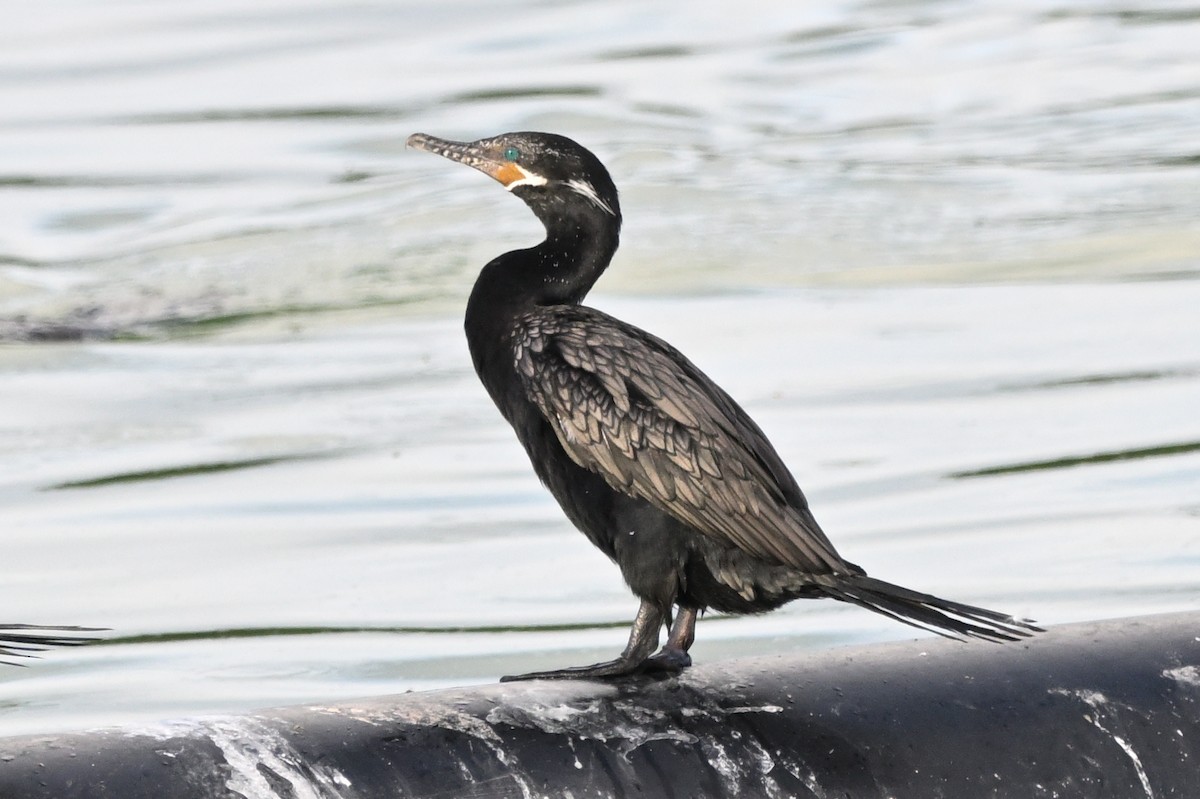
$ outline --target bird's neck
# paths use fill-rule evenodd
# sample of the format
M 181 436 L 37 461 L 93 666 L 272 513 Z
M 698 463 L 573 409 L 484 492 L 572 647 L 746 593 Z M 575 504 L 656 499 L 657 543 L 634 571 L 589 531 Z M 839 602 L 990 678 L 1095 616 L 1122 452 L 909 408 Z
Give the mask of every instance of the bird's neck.
M 504 253 L 485 266 L 476 281 L 468 306 L 468 323 L 472 317 L 512 316 L 538 306 L 580 303 L 609 264 L 619 244 L 620 216 L 609 217 L 592 214 L 581 218 L 571 217 L 546 220 L 546 239 L 535 247 Z
M 483 378 L 493 369 L 511 370 L 511 341 L 523 316 L 538 307 L 580 303 L 610 262 L 618 246 L 620 219 L 616 217 L 609 221 L 597 218 L 593 224 L 547 224 L 547 237 L 542 243 L 532 248 L 504 253 L 485 266 L 478 277 L 467 305 L 465 323 L 468 341 L 477 370 Z
M 618 246 L 618 231 L 616 226 L 598 226 L 592 227 L 577 226 L 559 229 L 548 229 L 547 239 L 529 251 L 533 276 L 539 284 L 529 297 L 535 305 L 579 304 L 607 268 Z

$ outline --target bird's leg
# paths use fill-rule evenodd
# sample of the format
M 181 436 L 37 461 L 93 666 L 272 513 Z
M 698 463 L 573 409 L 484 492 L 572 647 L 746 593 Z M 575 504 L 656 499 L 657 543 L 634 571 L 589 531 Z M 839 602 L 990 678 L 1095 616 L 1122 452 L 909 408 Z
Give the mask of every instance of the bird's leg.
M 501 682 L 538 679 L 587 679 L 619 677 L 640 672 L 642 666 L 658 642 L 658 629 L 664 618 L 664 611 L 657 605 L 643 599 L 632 625 L 629 641 L 625 649 L 617 659 L 591 665 L 502 677 Z
M 677 673 L 690 666 L 692 662 L 688 650 L 694 641 L 698 609 L 681 606 L 670 629 L 667 641 L 661 650 L 646 660 L 641 670 L 645 671 Z

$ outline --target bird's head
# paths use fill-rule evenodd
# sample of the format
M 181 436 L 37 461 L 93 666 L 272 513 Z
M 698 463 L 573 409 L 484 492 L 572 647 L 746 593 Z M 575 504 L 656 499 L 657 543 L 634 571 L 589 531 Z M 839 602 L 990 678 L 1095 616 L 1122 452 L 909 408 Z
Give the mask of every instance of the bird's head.
M 539 132 L 512 132 L 471 142 L 456 142 L 418 133 L 407 138 L 408 146 L 430 152 L 470 166 L 492 177 L 527 203 L 549 230 L 564 220 L 581 217 L 603 217 L 619 226 L 620 214 L 617 191 L 605 167 L 591 152 L 572 140 L 559 135 Z

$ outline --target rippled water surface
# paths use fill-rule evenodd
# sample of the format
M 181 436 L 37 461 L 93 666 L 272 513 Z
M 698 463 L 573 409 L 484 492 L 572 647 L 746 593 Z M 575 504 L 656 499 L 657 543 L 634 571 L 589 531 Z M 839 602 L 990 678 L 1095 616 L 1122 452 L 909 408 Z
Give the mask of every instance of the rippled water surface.
M 0 34 L 0 619 L 112 627 L 109 642 L 0 672 L 0 734 L 489 681 L 501 673 L 608 658 L 621 648 L 635 604 L 613 567 L 565 522 L 475 379 L 461 334 L 461 309 L 477 268 L 500 251 L 536 242 L 539 230 L 528 210 L 480 175 L 402 146 L 413 130 L 466 139 L 513 129 L 550 129 L 583 141 L 611 167 L 626 213 L 622 251 L 590 302 L 669 338 L 740 399 L 772 437 L 843 553 L 885 579 L 1050 622 L 1191 609 L 1200 602 L 1200 120 L 1200 6 L 1184 3 L 1001 2 L 719 3 L 311 3 L 59 3 L 14 5 Z M 701 660 L 901 638 L 914 633 L 883 618 L 831 603 L 798 603 L 760 619 L 705 618 L 694 653 Z

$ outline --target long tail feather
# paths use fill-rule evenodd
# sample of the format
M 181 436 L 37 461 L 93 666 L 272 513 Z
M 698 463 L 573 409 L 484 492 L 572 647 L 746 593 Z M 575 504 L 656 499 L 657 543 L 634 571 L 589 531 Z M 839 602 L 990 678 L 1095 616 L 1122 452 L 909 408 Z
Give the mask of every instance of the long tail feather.
M 952 601 L 912 590 L 864 575 L 860 576 L 839 576 L 821 587 L 826 595 L 882 614 L 912 626 L 954 639 L 975 638 L 997 642 L 1016 641 L 1044 631 L 1027 620 L 1017 619 L 1003 613 Z
M 104 629 L 75 626 L 59 626 L 8 624 L 0 626 L 0 657 L 36 657 L 36 653 L 52 647 L 65 646 L 78 646 L 96 640 L 94 637 L 76 635 L 72 633 L 98 632 Z

